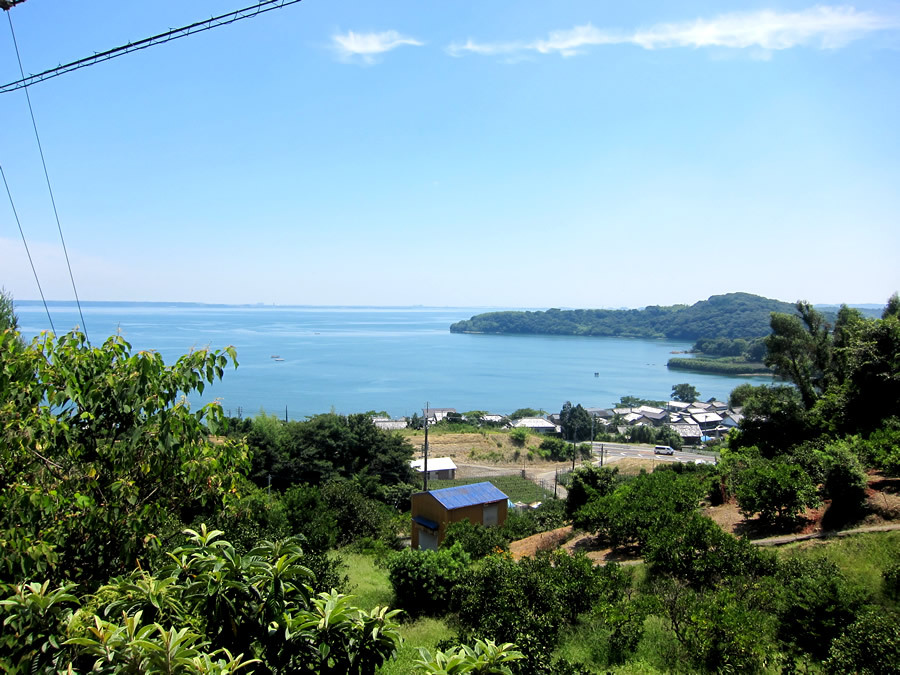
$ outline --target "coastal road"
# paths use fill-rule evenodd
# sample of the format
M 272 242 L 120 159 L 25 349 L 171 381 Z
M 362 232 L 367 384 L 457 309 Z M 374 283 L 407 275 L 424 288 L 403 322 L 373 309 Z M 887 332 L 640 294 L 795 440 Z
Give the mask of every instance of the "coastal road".
M 678 462 L 694 462 L 699 461 L 709 463 L 716 463 L 716 455 L 695 452 L 691 450 L 677 451 L 672 455 L 658 455 L 654 453 L 654 446 L 650 445 L 634 444 L 606 443 L 594 442 L 593 447 L 593 453 L 596 461 L 599 463 L 601 448 L 604 454 L 604 464 L 613 463 L 624 458 L 654 459 L 659 461 Z

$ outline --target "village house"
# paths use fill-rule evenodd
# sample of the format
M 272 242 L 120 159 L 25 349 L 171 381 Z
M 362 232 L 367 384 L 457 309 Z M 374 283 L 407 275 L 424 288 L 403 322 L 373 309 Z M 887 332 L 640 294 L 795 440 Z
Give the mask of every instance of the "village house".
M 454 480 L 457 467 L 451 457 L 437 457 L 428 459 L 428 480 Z M 410 465 L 412 469 L 422 475 L 424 475 L 425 469 L 425 461 L 423 457 L 422 459 L 411 460 Z
M 426 421 L 430 426 L 445 419 L 449 414 L 457 414 L 457 410 L 453 408 L 429 408 L 427 409 L 423 409 L 423 414 Z
M 384 418 L 380 417 L 374 417 L 373 422 L 376 427 L 383 430 L 392 431 L 405 429 L 408 425 L 408 421 L 405 417 L 397 419 Z
M 509 498 L 505 494 L 488 481 L 473 484 L 415 493 L 413 495 L 411 508 L 412 522 L 411 549 L 436 550 L 445 537 L 447 525 L 467 519 L 473 523 L 489 526 L 501 526 L 507 519 Z
M 530 418 L 526 417 L 515 421 L 511 424 L 511 428 L 524 428 L 535 433 L 546 434 L 561 434 L 561 427 L 548 420 L 541 418 Z

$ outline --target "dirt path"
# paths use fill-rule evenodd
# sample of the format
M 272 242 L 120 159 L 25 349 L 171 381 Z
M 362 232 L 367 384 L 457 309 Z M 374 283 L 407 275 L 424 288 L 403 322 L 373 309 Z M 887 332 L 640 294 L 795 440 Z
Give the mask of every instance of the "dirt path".
M 866 533 L 894 531 L 900 530 L 900 524 L 891 524 L 889 525 L 869 526 L 847 530 L 831 531 L 821 531 L 812 533 L 777 536 L 751 540 L 751 543 L 757 546 L 778 546 L 801 541 L 824 538 L 839 537 L 843 537 Z
M 593 535 L 585 533 L 574 535 L 572 525 L 556 529 L 512 542 L 510 546 L 510 554 L 517 560 L 526 556 L 533 556 L 540 551 L 553 550 L 559 548 L 571 554 L 581 551 L 596 565 L 604 565 L 612 561 L 622 565 L 633 565 L 643 563 L 643 559 L 625 551 L 604 547 L 598 543 Z M 870 526 L 846 530 L 798 534 L 770 537 L 750 541 L 754 546 L 779 546 L 813 539 L 850 536 L 858 534 L 900 530 L 900 524 Z

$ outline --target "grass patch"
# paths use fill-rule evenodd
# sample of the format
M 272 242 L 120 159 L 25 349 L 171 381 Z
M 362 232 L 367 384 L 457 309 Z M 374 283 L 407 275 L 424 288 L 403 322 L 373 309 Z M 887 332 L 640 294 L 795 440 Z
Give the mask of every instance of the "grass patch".
M 404 641 L 395 659 L 386 663 L 376 671 L 381 675 L 406 675 L 412 671 L 414 661 L 420 657 L 419 648 L 424 646 L 434 655 L 435 647 L 440 640 L 451 637 L 453 633 L 444 620 L 427 617 L 423 617 L 402 625 L 401 632 Z
M 483 477 L 475 478 L 448 480 L 430 480 L 428 488 L 432 490 L 484 482 L 490 482 L 509 497 L 514 502 L 521 502 L 530 503 L 536 501 L 542 501 L 552 498 L 552 493 L 540 487 L 530 480 L 517 475 L 509 475 L 505 476 L 495 476 L 488 479 Z
M 884 595 L 882 572 L 889 566 L 900 559 L 900 531 L 866 533 L 827 540 L 816 540 L 789 545 L 780 550 L 782 556 L 795 556 L 831 560 L 852 581 L 869 591 L 875 599 L 887 605 L 896 607 L 897 603 Z
M 348 567 L 347 572 L 349 580 L 349 593 L 355 597 L 355 604 L 364 609 L 369 610 L 377 606 L 391 605 L 393 601 L 393 591 L 389 581 L 387 571 L 376 566 L 373 556 L 357 553 L 348 553 L 343 556 Z

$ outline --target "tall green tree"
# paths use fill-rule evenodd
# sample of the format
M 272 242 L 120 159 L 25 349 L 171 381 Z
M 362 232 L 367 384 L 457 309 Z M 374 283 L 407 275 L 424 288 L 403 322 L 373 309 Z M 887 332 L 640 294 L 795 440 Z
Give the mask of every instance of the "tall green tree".
M 0 288 L 0 332 L 10 329 L 14 331 L 18 329 L 18 319 L 14 310 L 13 297 L 4 288 Z
M 672 386 L 672 394 L 673 400 L 677 401 L 690 403 L 699 400 L 700 394 L 698 390 L 692 385 L 688 383 L 680 383 Z
M 26 345 L 15 332 L 0 333 L 0 465 L 4 481 L 0 489 L 0 578 L 14 580 L 37 574 L 50 578 L 67 578 L 89 585 L 112 574 L 128 570 L 148 553 L 159 536 L 206 509 L 218 508 L 228 498 L 246 464 L 246 447 L 235 440 L 214 443 L 209 436 L 221 427 L 225 417 L 218 402 L 192 411 L 185 397 L 221 377 L 229 361 L 236 364 L 234 350 L 192 352 L 168 366 L 156 352 L 136 352 L 120 337 L 112 337 L 100 346 L 89 346 L 83 334 L 75 331 L 58 338 L 48 333 Z
M 807 302 L 799 301 L 796 305 L 797 315 L 773 313 L 770 322 L 772 333 L 766 340 L 767 352 L 765 363 L 780 376 L 794 383 L 799 391 L 805 408 L 810 409 L 827 386 L 832 354 L 832 343 L 830 327 L 822 315 Z
M 560 415 L 560 422 L 563 432 L 563 438 L 567 440 L 576 442 L 590 439 L 591 431 L 591 419 L 590 415 L 580 403 L 573 406 L 570 401 L 566 401 L 561 410 Z

